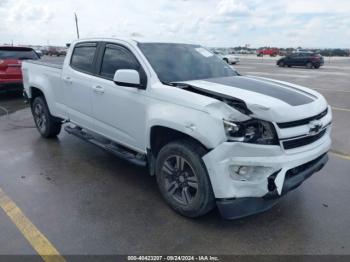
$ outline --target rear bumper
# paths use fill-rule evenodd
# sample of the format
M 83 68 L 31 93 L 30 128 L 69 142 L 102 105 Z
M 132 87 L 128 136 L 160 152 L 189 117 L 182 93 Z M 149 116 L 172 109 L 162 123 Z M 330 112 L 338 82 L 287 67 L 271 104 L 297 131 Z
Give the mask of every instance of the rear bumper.
M 223 218 L 228 219 L 235 219 L 244 217 L 265 211 L 269 209 L 275 205 L 279 200 L 279 199 L 290 191 L 296 188 L 304 181 L 316 172 L 322 169 L 327 162 L 329 157 L 325 154 L 317 158 L 298 167 L 288 170 L 286 177 L 284 181 L 282 191 L 279 195 L 277 191 L 273 186 L 269 187 L 272 190 L 262 197 L 248 197 L 232 199 L 223 199 L 217 200 L 217 206 Z M 274 174 L 269 177 L 269 182 L 273 183 L 275 176 Z
M 7 83 L 3 82 L 0 82 L 0 92 L 12 91 L 16 91 L 21 90 L 23 89 L 23 85 L 22 81 L 18 82 L 11 82 Z

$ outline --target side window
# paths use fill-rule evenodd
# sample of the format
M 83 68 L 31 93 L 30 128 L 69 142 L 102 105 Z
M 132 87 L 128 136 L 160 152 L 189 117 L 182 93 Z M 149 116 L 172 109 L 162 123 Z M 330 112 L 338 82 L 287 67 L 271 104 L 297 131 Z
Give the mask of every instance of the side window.
M 126 49 L 122 47 L 116 45 L 110 44 L 106 45 L 106 46 L 102 61 L 101 69 L 100 71 L 100 75 L 107 78 L 112 79 L 116 71 L 116 70 L 123 69 L 132 69 L 139 70 L 140 66 L 138 62 L 134 56 Z
M 94 58 L 97 48 L 97 44 L 95 43 L 87 43 L 85 44 L 78 44 L 74 49 L 71 59 L 70 65 L 75 69 L 86 72 L 91 73 L 93 72 L 94 65 L 93 62 Z

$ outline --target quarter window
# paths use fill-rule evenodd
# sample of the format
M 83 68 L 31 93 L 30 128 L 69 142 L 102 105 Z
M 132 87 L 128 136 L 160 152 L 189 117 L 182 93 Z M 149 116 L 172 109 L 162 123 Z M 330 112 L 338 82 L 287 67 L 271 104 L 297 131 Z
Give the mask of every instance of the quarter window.
M 97 45 L 93 43 L 85 44 L 77 45 L 74 50 L 72 55 L 71 62 L 71 66 L 76 69 L 79 70 L 86 72 L 93 73 L 94 65 L 93 63 L 95 54 L 96 53 Z
M 115 75 L 116 70 L 123 69 L 130 69 L 139 70 L 140 66 L 138 62 L 134 56 L 126 49 L 115 45 L 110 44 L 106 45 L 106 46 L 102 62 L 100 73 L 101 76 L 111 79 L 113 79 L 114 73 Z

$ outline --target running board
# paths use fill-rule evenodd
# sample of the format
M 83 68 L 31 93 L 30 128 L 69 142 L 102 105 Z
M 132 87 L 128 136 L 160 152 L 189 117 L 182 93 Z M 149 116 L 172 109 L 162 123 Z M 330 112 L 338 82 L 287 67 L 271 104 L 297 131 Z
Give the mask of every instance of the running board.
M 95 135 L 89 132 L 88 131 L 77 126 L 72 127 L 68 125 L 64 127 L 66 132 L 79 138 L 83 140 L 93 144 L 113 154 L 136 165 L 145 167 L 147 165 L 146 156 L 145 154 L 139 153 L 127 148 L 99 135 Z

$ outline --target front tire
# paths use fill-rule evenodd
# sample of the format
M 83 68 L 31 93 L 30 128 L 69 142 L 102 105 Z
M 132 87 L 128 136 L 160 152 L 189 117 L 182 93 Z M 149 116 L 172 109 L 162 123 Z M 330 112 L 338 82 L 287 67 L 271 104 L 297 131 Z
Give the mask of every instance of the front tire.
M 40 96 L 35 98 L 32 104 L 32 112 L 37 129 L 43 138 L 51 138 L 55 137 L 60 133 L 61 129 L 61 122 L 50 114 L 47 104 L 45 100 L 42 96 Z
M 278 61 L 278 66 L 280 67 L 284 67 L 285 65 L 284 61 L 280 61 L 279 63 Z
M 215 200 L 208 174 L 202 158 L 206 151 L 202 146 L 190 140 L 179 140 L 168 144 L 163 147 L 158 154 L 156 162 L 156 174 L 158 186 L 163 197 L 170 207 L 182 215 L 188 217 L 199 217 L 209 212 L 215 205 Z

